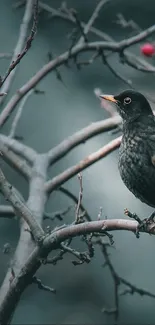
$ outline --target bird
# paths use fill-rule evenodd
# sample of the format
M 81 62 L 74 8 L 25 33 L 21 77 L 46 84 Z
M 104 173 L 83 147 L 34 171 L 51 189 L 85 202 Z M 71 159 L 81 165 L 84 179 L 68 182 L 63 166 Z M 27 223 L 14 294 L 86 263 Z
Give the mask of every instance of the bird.
M 104 99 L 116 104 L 118 112 L 122 118 L 123 123 L 122 130 L 122 139 L 119 151 L 118 168 L 122 179 L 127 188 L 139 199 L 144 203 L 154 208 L 155 208 L 155 118 L 151 107 L 144 95 L 139 92 L 132 90 L 126 90 L 117 95 L 100 95 L 101 99 Z

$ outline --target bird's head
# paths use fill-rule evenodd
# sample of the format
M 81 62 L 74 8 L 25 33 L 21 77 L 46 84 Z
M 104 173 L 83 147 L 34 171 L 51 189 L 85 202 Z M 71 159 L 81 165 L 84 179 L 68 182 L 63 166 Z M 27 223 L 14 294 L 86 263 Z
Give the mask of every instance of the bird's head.
M 122 118 L 125 122 L 133 121 L 134 120 L 141 116 L 146 116 L 153 115 L 152 110 L 149 103 L 145 97 L 140 93 L 132 90 L 126 90 L 118 95 L 112 96 L 114 95 L 101 95 L 99 96 L 103 99 L 108 100 L 116 104 L 117 105 L 117 109 Z

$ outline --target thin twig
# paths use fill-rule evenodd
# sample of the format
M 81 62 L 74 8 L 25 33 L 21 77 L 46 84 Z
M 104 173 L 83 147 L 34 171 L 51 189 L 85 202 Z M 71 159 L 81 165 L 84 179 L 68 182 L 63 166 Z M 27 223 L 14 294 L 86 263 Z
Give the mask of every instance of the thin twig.
M 102 9 L 104 5 L 110 2 L 112 0 L 100 0 L 96 7 L 97 8 L 95 8 L 93 13 L 88 21 L 88 23 L 84 26 L 83 30 L 83 34 L 84 34 L 86 38 L 86 36 L 89 32 L 91 29 L 91 28 L 95 22 L 95 21 L 97 18 L 101 9 Z M 82 43 L 85 40 L 84 36 L 81 36 L 80 40 L 79 38 L 78 44 Z M 83 28 L 82 22 L 81 25 Z
M 55 190 L 60 186 L 62 185 L 72 177 L 88 167 L 101 159 L 111 152 L 115 150 L 120 146 L 122 136 L 119 137 L 113 140 L 106 145 L 102 148 L 86 157 L 77 164 L 67 169 L 63 172 L 57 176 L 47 182 L 45 186 L 46 188 L 47 193 L 49 193 Z
M 78 177 L 80 185 L 80 189 L 79 194 L 78 202 L 75 215 L 75 224 L 78 223 L 79 220 L 80 208 L 83 196 L 83 189 L 82 174 L 80 173 L 79 172 Z
M 129 88 L 133 89 L 132 85 L 132 81 L 129 79 L 127 79 L 117 71 L 115 70 L 117 69 L 113 68 L 107 59 L 107 58 L 102 52 L 102 55 L 103 63 L 106 64 L 109 69 L 113 74 L 113 75 L 124 83 L 129 86 Z
M 22 157 L 27 161 L 32 164 L 33 164 L 36 158 L 37 154 L 35 150 L 28 146 L 14 139 L 10 139 L 10 138 L 2 134 L 0 134 L 0 144 L 1 142 L 3 146 L 4 145 L 9 149 L 11 150 L 18 155 Z
M 110 259 L 107 249 L 108 246 L 104 242 L 99 239 L 97 242 L 100 246 L 102 250 L 105 260 L 105 266 L 107 266 L 108 267 L 114 282 L 115 298 L 115 304 L 114 308 L 106 309 L 108 308 L 103 308 L 103 310 L 102 311 L 108 314 L 114 313 L 117 321 L 119 314 L 119 288 L 121 284 L 123 284 L 130 288 L 125 292 L 123 292 L 123 294 L 128 293 L 132 294 L 136 293 L 141 295 L 145 295 L 152 298 L 155 298 L 155 294 L 153 294 L 150 292 L 146 290 L 144 290 L 133 285 L 128 281 L 119 276 L 116 271 Z
M 18 123 L 20 119 L 25 105 L 27 101 L 30 96 L 34 91 L 32 88 L 25 96 L 22 100 L 20 105 L 18 109 L 12 124 L 11 129 L 9 134 L 9 138 L 14 138 L 15 136 L 16 131 Z
M 30 180 L 32 172 L 31 167 L 27 164 L 26 160 L 20 157 L 9 149 L 7 146 L 0 141 L 0 145 L 1 159 L 5 160 L 6 161 L 14 168 L 26 178 L 26 180 Z
M 85 143 L 86 141 L 94 136 L 104 132 L 109 131 L 118 127 L 118 126 L 121 122 L 122 121 L 120 116 L 115 114 L 112 117 L 105 120 L 95 122 L 73 134 L 64 140 L 59 144 L 48 152 L 49 162 L 50 165 L 54 164 L 57 161 L 68 153 L 74 148 L 78 145 L 81 144 Z
M 35 35 L 37 29 L 38 11 L 38 0 L 28 0 L 26 6 L 25 12 L 22 23 L 20 28 L 20 32 L 17 44 L 15 48 L 13 56 L 10 65 L 6 74 L 2 79 L 0 83 L 1 91 L 3 93 L 8 93 L 10 87 L 12 82 L 15 75 L 16 69 L 17 66 L 30 48 Z M 29 36 L 26 42 L 26 44 L 23 50 L 22 50 L 25 40 L 30 20 L 31 20 L 33 6 L 34 8 L 34 12 L 33 23 L 31 31 Z M 2 104 L 3 99 L 5 97 L 0 98 L 0 104 Z
M 58 191 L 64 194 L 72 200 L 73 200 L 73 203 L 74 201 L 77 206 L 78 202 L 78 199 L 71 191 L 67 189 L 62 186 L 61 185 L 58 189 Z M 84 217 L 88 220 L 86 221 L 91 221 L 91 218 L 87 211 L 84 207 L 82 203 L 80 204 L 80 208 L 83 213 L 83 217 Z
M 48 286 L 43 284 L 42 282 L 38 277 L 34 276 L 33 275 L 32 282 L 33 283 L 37 284 L 38 288 L 42 290 L 50 292 L 55 294 L 56 292 L 56 290 Z
M 82 38 L 82 39 L 86 44 L 88 41 L 88 40 L 84 29 L 81 23 L 81 21 L 78 16 L 77 12 L 74 10 L 72 10 L 72 14 L 75 18 L 78 29 L 79 28 L 81 35 L 82 35 L 80 39 Z
M 91 260 L 89 256 L 86 252 L 79 252 L 69 246 L 64 244 L 65 243 L 61 243 L 60 246 L 64 251 L 69 253 L 76 257 L 79 261 L 72 261 L 72 263 L 74 266 L 79 265 L 80 265 L 86 262 L 87 263 L 89 263 Z
M 15 108 L 17 104 L 28 91 L 33 88 L 50 72 L 63 64 L 67 63 L 68 59 L 69 51 L 65 52 L 58 57 L 48 63 L 39 71 L 24 85 L 18 91 L 10 100 L 0 115 L 0 127 L 5 123 L 9 116 Z M 121 56 L 123 52 L 124 54 L 124 50 L 133 45 L 138 43 L 154 33 L 155 33 L 155 25 L 152 26 L 140 33 L 135 36 L 125 39 L 119 42 L 103 42 L 105 41 L 97 42 L 91 42 L 83 43 L 79 45 L 75 45 L 71 50 L 70 57 L 75 58 L 78 54 L 82 52 L 93 51 L 108 50 L 119 53 Z M 151 66 L 151 72 L 155 72 L 155 67 Z

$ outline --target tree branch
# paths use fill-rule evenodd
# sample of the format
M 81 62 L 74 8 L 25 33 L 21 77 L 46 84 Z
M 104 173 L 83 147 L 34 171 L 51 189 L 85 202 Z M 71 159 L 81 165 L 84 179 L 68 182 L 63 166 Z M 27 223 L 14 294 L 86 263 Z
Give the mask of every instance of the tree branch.
M 0 323 L 8 323 L 15 309 L 20 297 L 22 292 L 28 285 L 32 283 L 32 277 L 35 273 L 35 270 L 37 270 L 41 263 L 39 259 L 39 255 L 38 252 L 42 253 L 42 247 L 41 243 L 44 236 L 44 233 L 40 225 L 41 225 L 43 218 L 45 202 L 46 202 L 46 195 L 44 187 L 44 183 L 46 178 L 47 170 L 47 157 L 43 155 L 38 155 L 34 163 L 32 175 L 29 186 L 29 197 L 27 202 L 26 213 L 28 209 L 29 216 L 27 216 L 31 218 L 31 225 L 33 224 L 36 233 L 34 233 L 32 227 L 30 229 L 30 234 L 26 230 L 27 224 L 27 220 L 21 223 L 21 229 L 19 241 L 11 264 L 11 268 L 9 268 L 6 275 L 0 290 Z M 37 237 L 40 241 L 37 246 L 35 249 L 35 242 L 31 239 L 35 238 L 37 232 Z M 12 268 L 14 276 L 12 278 Z M 38 225 L 35 228 L 35 222 Z M 40 232 L 40 239 L 39 237 Z
M 3 194 L 6 199 L 13 207 L 15 211 L 16 215 L 20 216 L 19 217 L 24 219 L 29 226 L 35 240 L 38 244 L 41 240 L 43 240 L 44 235 L 44 231 L 43 230 L 36 220 L 31 211 L 27 206 L 20 198 L 15 190 L 12 186 L 6 179 L 1 169 L 0 170 L 0 190 Z
M 58 191 L 64 194 L 68 197 L 77 205 L 78 203 L 78 199 L 72 192 L 65 188 L 61 186 L 58 188 Z M 87 211 L 84 207 L 82 203 L 81 202 L 80 207 L 81 210 L 84 214 L 85 218 L 89 221 L 91 221 L 91 218 Z
M 56 290 L 48 286 L 43 284 L 41 280 L 35 276 L 33 276 L 32 281 L 32 283 L 38 284 L 37 285 L 39 289 L 53 293 L 56 293 Z
M 19 107 L 16 114 L 12 124 L 9 136 L 9 138 L 14 138 L 15 136 L 16 131 L 18 123 L 20 119 L 25 105 L 28 99 L 34 91 L 33 89 L 29 91 L 23 98 Z
M 110 0 L 100 0 L 91 16 L 88 22 L 89 23 L 86 23 L 83 29 L 83 32 L 85 36 L 89 33 L 90 30 L 98 16 L 100 11 L 103 7 L 105 5 L 112 1 Z M 82 35 L 81 38 L 79 40 L 77 44 L 81 44 L 84 40 L 84 38 Z M 83 27 L 82 25 L 82 21 L 81 24 L 82 28 Z
M 54 148 L 49 151 L 48 154 L 49 160 L 49 164 L 51 165 L 63 157 L 74 148 L 78 145 L 93 137 L 94 136 L 99 134 L 113 129 L 119 127 L 117 126 L 121 123 L 121 119 L 119 115 L 116 115 L 112 117 L 101 121 L 95 122 L 75 133 L 64 140 L 58 145 Z
M 89 234 L 99 232 L 102 234 L 106 231 L 122 230 L 126 230 L 136 232 L 138 224 L 136 221 L 127 220 L 123 219 L 112 219 L 110 220 L 102 220 L 96 221 L 86 222 L 79 224 L 67 226 L 61 229 L 55 231 L 50 235 L 47 236 L 44 240 L 41 247 L 36 247 L 31 254 L 25 263 L 21 267 L 15 275 L 12 280 L 5 295 L 1 297 L 0 312 L 0 322 L 4 324 L 8 324 L 11 316 L 22 293 L 27 286 L 32 283 L 32 278 L 33 276 L 41 265 L 41 262 L 43 258 L 45 259 L 50 252 L 55 249 L 59 248 L 60 243 L 64 241 L 73 237 L 78 236 L 85 234 Z M 153 222 L 151 226 L 150 223 L 145 231 L 152 234 L 155 234 L 155 225 Z M 142 229 L 139 231 L 143 231 Z
M 35 161 L 37 154 L 35 150 L 18 141 L 14 139 L 10 139 L 10 138 L 4 135 L 0 134 L 0 142 L 2 143 L 1 145 L 2 147 L 2 144 L 6 146 L 6 147 L 14 152 L 24 158 L 29 162 L 32 164 Z
M 0 141 L 0 146 L 1 158 L 9 163 L 9 165 L 10 165 L 21 173 L 26 179 L 27 180 L 29 180 L 31 176 L 31 169 L 25 160 L 21 158 L 16 154 L 13 152 L 5 145 Z
M 25 11 L 22 23 L 21 23 L 19 36 L 13 55 L 9 68 L 6 74 L 0 83 L 2 93 L 8 93 L 10 87 L 16 72 L 17 65 L 19 64 L 21 60 L 25 55 L 31 46 L 33 40 L 36 32 L 37 26 L 38 3 L 38 0 L 27 0 L 26 3 Z M 27 40 L 25 47 L 22 49 L 24 44 L 28 29 L 31 19 L 33 11 L 33 6 L 34 8 L 34 13 L 33 24 L 30 35 Z M 0 105 L 2 104 L 4 97 L 0 97 Z
M 70 50 L 72 51 L 67 51 L 43 66 L 43 68 L 39 71 L 24 85 L 17 92 L 10 100 L 0 115 L 0 127 L 5 123 L 9 116 L 15 108 L 18 103 L 22 98 L 28 91 L 36 86 L 47 74 L 63 64 L 67 63 L 69 58 L 77 57 L 78 54 L 83 52 L 92 51 L 107 50 L 118 53 L 122 54 L 125 49 L 145 39 L 151 35 L 155 32 L 155 24 L 142 32 L 133 37 L 128 38 L 119 42 L 106 42 L 102 41 L 82 43 L 83 44 L 76 45 Z M 155 71 L 155 67 L 154 69 L 153 73 Z
M 76 165 L 69 168 L 57 176 L 50 180 L 45 184 L 45 186 L 47 193 L 49 193 L 53 191 L 62 185 L 72 177 L 96 162 L 104 157 L 111 152 L 115 150 L 120 146 L 121 140 L 121 136 L 113 140 L 106 145 L 105 146 L 94 153 L 91 154 L 83 160 L 82 160 Z

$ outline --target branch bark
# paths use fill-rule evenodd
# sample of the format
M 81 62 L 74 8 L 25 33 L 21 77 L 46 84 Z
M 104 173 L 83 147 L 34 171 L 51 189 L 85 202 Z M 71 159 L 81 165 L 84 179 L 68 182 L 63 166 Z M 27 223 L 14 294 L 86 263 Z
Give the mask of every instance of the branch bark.
M 110 220 L 105 220 L 86 222 L 80 224 L 67 226 L 59 230 L 54 231 L 51 235 L 49 235 L 45 238 L 43 242 L 42 247 L 36 247 L 28 258 L 24 264 L 20 265 L 20 268 L 13 278 L 11 282 L 9 282 L 9 278 L 7 276 L 8 283 L 4 284 L 7 286 L 7 290 L 5 291 L 5 295 L 0 294 L 0 302 L 1 300 L 0 309 L 0 323 L 5 324 L 9 324 L 12 314 L 14 311 L 22 293 L 27 286 L 32 283 L 32 278 L 41 265 L 42 259 L 46 259 L 46 258 L 51 251 L 57 249 L 60 243 L 68 239 L 78 236 L 98 232 L 102 234 L 106 231 L 125 230 L 135 232 L 137 228 L 138 224 L 136 221 L 121 219 L 112 219 Z M 155 224 L 153 223 L 144 231 L 155 235 Z M 0 293 L 4 293 L 3 292 L 2 288 Z M 3 284 L 3 290 L 5 287 Z
M 78 131 L 71 136 L 64 140 L 58 145 L 54 148 L 53 148 L 48 152 L 49 164 L 51 165 L 55 163 L 57 161 L 62 158 L 74 148 L 78 145 L 93 137 L 94 136 L 107 131 L 111 130 L 115 128 L 121 123 L 121 119 L 119 115 L 116 115 L 112 117 L 105 120 L 100 121 L 93 123 L 86 127 Z
M 108 42 L 100 41 L 83 43 L 75 46 L 70 50 L 72 51 L 67 51 L 43 66 L 43 68 L 39 71 L 24 85 L 17 92 L 10 100 L 0 115 L 0 127 L 6 122 L 10 115 L 13 111 L 18 103 L 28 91 L 35 87 L 46 75 L 57 68 L 63 64 L 67 63 L 70 58 L 76 57 L 79 53 L 91 51 L 108 50 L 114 52 L 122 54 L 124 50 L 133 45 L 145 39 L 151 35 L 155 32 L 155 25 L 151 26 L 142 32 L 133 37 L 128 38 L 119 42 Z M 150 71 L 155 73 L 155 68 Z
M 5 198 L 13 207 L 15 211 L 16 215 L 17 215 L 21 218 L 23 218 L 30 228 L 30 230 L 36 242 L 38 243 L 42 240 L 44 236 L 44 232 L 43 230 L 36 220 L 31 211 L 28 207 L 21 199 L 17 193 L 17 191 L 13 187 L 6 179 L 1 169 L 0 170 L 0 190 L 3 194 Z
M 113 140 L 106 145 L 105 146 L 94 153 L 91 154 L 83 160 L 82 160 L 76 165 L 69 168 L 57 176 L 53 178 L 54 179 L 48 181 L 45 185 L 46 190 L 48 194 L 55 190 L 60 186 L 62 185 L 72 177 L 96 162 L 104 157 L 111 152 L 115 150 L 120 146 L 122 136 L 119 137 Z
M 33 6 L 35 5 L 36 7 L 34 11 L 37 11 L 38 4 L 38 0 L 27 0 L 26 3 L 25 11 L 21 25 L 18 40 L 16 46 L 14 50 L 13 57 L 12 57 L 8 71 L 5 76 L 1 82 L 1 87 L 2 85 L 1 91 L 2 93 L 6 93 L 7 94 L 9 90 L 16 72 L 17 66 L 17 65 L 28 50 L 30 46 L 28 48 L 27 44 L 28 42 L 27 40 L 26 46 L 23 51 L 23 48 L 27 34 L 28 29 L 31 19 L 33 12 Z M 0 96 L 0 106 L 4 100 L 5 97 L 6 99 L 6 96 L 2 96 L 1 98 Z M 32 35 L 28 36 L 32 38 L 31 43 L 32 41 L 34 36 L 32 33 L 33 29 L 33 26 L 31 32 Z
M 32 165 L 35 160 L 37 155 L 37 154 L 35 150 L 20 142 L 14 139 L 12 139 L 4 135 L 0 134 L 0 143 L 7 146 L 7 148 L 11 150 L 22 157 L 26 159 L 25 160 L 31 163 Z
M 42 247 L 41 243 L 35 247 L 35 243 L 33 240 L 30 232 L 26 231 L 27 227 L 27 222 L 29 219 L 24 222 L 22 219 L 21 225 L 21 229 L 19 241 L 14 256 L 12 263 L 8 270 L 0 290 L 0 324 L 9 324 L 14 311 L 17 305 L 21 295 L 24 290 L 28 285 L 32 283 L 32 277 L 41 264 L 39 257 L 39 251 L 41 255 Z M 47 157 L 39 154 L 35 162 L 30 183 L 29 196 L 27 203 L 27 208 L 29 213 L 31 229 L 34 236 L 37 234 L 37 238 L 44 239 L 44 233 L 41 227 L 44 211 L 44 207 L 47 197 L 44 188 L 44 184 L 46 179 L 47 169 Z M 32 226 L 33 224 L 35 228 L 34 233 Z M 12 278 L 12 269 L 14 275 Z

